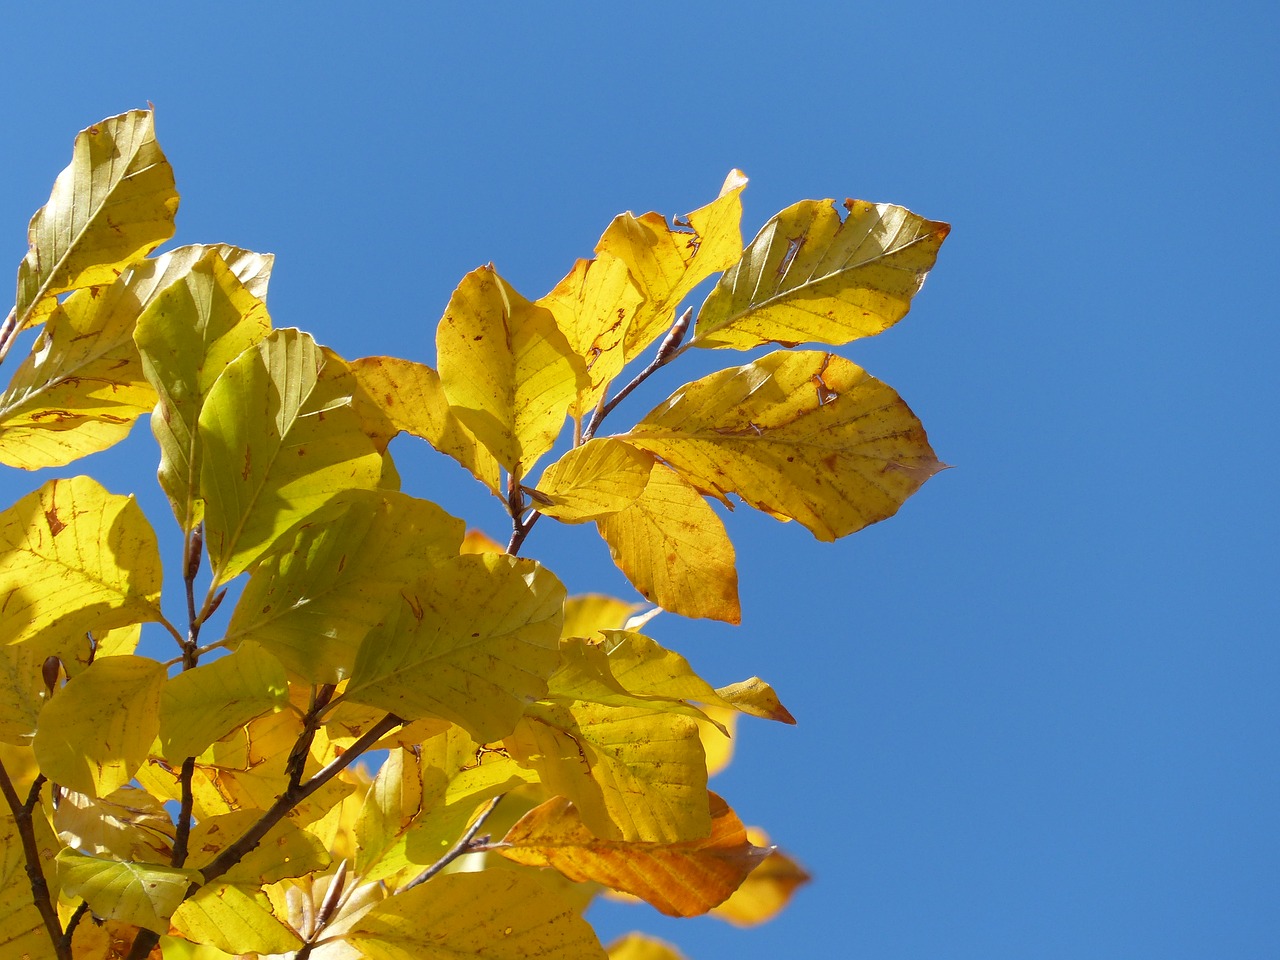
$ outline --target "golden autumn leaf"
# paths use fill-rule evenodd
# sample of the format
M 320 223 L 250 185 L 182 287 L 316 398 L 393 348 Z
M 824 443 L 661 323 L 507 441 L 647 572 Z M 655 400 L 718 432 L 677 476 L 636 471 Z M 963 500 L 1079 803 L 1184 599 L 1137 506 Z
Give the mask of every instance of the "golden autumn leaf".
M 608 438 L 593 439 L 572 449 L 545 469 L 535 488 L 528 491 L 532 502 L 540 512 L 569 523 L 597 520 L 618 513 L 639 499 L 646 487 L 654 460 L 630 445 Z
M 0 948 L 6 955 L 20 957 L 29 956 L 36 960 L 54 957 L 48 934 L 41 915 L 32 900 L 31 884 L 25 868 L 26 863 L 22 841 L 14 818 L 6 805 L 0 813 Z
M 308 874 L 327 868 L 331 860 L 319 839 L 288 818 L 274 826 L 250 852 L 217 879 L 225 882 L 259 885 Z M 245 809 L 202 818 L 192 829 L 189 842 L 190 854 L 185 866 L 202 871 L 226 847 L 243 835 L 261 817 L 261 810 Z
M 741 621 L 734 548 L 717 513 L 688 481 L 662 463 L 655 463 L 642 494 L 625 509 L 597 521 L 599 532 L 607 543 L 614 562 L 644 598 L 667 610 L 684 616 L 709 618 L 735 624 Z
M 846 200 L 847 219 L 842 220 L 833 202 L 805 200 L 785 209 L 768 222 L 741 257 L 724 275 L 702 306 L 689 346 L 746 348 L 774 342 L 790 346 L 805 342 L 840 344 L 878 333 L 900 320 L 907 312 L 950 229 L 948 224 L 926 220 L 901 207 Z
M 632 932 L 609 944 L 607 948 L 608 960 L 685 960 L 684 956 L 673 945 L 657 938 L 638 933 Z
M 600 630 L 621 628 L 635 613 L 644 608 L 642 604 L 629 603 L 613 597 L 601 594 L 583 594 L 567 598 L 564 609 L 564 622 L 562 628 L 562 639 L 573 637 L 589 637 Z
M 531 866 L 551 866 L 574 881 L 591 881 L 640 897 L 668 916 L 699 916 L 726 899 L 769 852 L 752 845 L 740 820 L 720 797 L 710 793 L 711 832 L 706 838 L 670 843 L 630 843 L 598 838 L 584 825 L 576 807 L 564 797 L 553 798 L 526 814 L 505 836 L 498 850 L 505 858 Z
M 523 298 L 489 265 L 467 275 L 455 290 L 437 330 L 436 342 L 440 381 L 452 411 L 508 472 L 522 477 L 543 453 L 551 448 L 564 423 L 569 407 L 586 381 L 585 362 L 573 351 L 550 311 Z
M 98 122 L 76 136 L 71 164 L 57 176 L 48 202 L 32 218 L 28 232 L 30 248 L 19 269 L 15 312 L 19 328 L 33 321 L 50 306 L 50 298 L 65 291 L 112 282 L 128 264 L 146 255 L 173 234 L 178 198 L 171 169 L 154 136 L 154 117 L 151 111 L 136 110 Z
M 268 897 L 254 886 L 217 881 L 202 887 L 176 909 L 171 919 L 174 929 L 195 943 L 208 945 L 236 956 L 247 953 L 264 954 L 282 954 L 299 949 L 303 942 L 292 929 L 276 915 Z
M 745 927 L 757 925 L 771 919 L 784 908 L 799 887 L 810 881 L 810 875 L 792 858 L 775 847 L 728 899 L 713 909 L 711 914 L 736 926 Z M 748 828 L 747 832 L 751 842 L 760 847 L 769 847 L 768 837 L 755 828 Z
M 172 852 L 175 828 L 171 818 L 158 799 L 136 787 L 124 786 L 98 799 L 64 788 L 53 816 L 53 824 L 63 844 L 91 855 L 156 863 L 168 863 Z
M 198 874 L 192 870 L 111 860 L 89 856 L 65 847 L 57 856 L 58 875 L 64 892 L 69 896 L 84 899 L 97 916 L 123 921 L 160 933 L 168 932 L 169 918 L 178 906 L 190 885 L 198 880 Z
M 629 362 L 671 326 L 680 303 L 702 280 L 735 264 L 742 254 L 740 195 L 748 180 L 736 169 L 727 176 L 718 199 L 694 211 L 673 228 L 662 215 L 652 212 L 637 217 L 627 212 L 616 217 L 597 243 L 596 252 L 614 256 L 625 264 L 646 301 L 636 309 L 625 331 L 622 360 Z
M 834 540 L 894 514 L 905 500 L 944 466 L 935 456 L 919 421 L 893 390 L 841 356 L 813 351 L 778 351 L 748 365 L 721 371 L 685 386 L 640 421 L 625 437 L 668 463 L 699 490 L 728 502 L 727 493 L 735 493 L 750 505 L 781 518 L 795 518 L 821 540 Z
M 496 960 L 523 960 L 530 957 L 561 957 L 576 960 L 605 960 L 605 955 L 593 930 L 571 905 L 555 896 L 545 885 L 514 871 L 489 871 L 440 875 L 419 886 L 377 904 L 345 934 L 347 940 L 371 960 L 420 960 L 438 958 L 479 956 Z
M 578 259 L 570 273 L 548 294 L 536 302 L 551 311 L 573 350 L 584 361 L 589 383 L 580 390 L 569 411 L 572 416 L 580 418 L 591 412 L 600 401 L 608 385 L 621 371 L 625 364 L 623 341 L 636 311 L 646 300 L 632 279 L 626 263 L 606 252 L 591 260 Z

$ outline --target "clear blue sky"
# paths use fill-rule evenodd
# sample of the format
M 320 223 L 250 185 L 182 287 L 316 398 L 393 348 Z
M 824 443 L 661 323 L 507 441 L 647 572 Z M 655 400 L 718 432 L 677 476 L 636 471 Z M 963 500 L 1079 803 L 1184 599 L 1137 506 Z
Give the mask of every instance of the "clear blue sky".
M 684 213 L 711 198 L 731 166 L 747 171 L 746 233 L 797 198 L 850 196 L 902 204 L 955 227 L 913 312 L 893 331 L 842 351 L 899 390 L 924 421 L 940 457 L 957 467 L 934 478 L 894 519 L 832 546 L 742 508 L 728 519 L 739 553 L 745 621 L 738 629 L 661 617 L 652 630 L 718 684 L 757 674 L 773 681 L 800 726 L 744 723 L 736 765 L 717 784 L 747 821 L 763 825 L 817 877 L 780 920 L 747 933 L 707 920 L 671 924 L 644 908 L 605 907 L 592 915 L 606 939 L 635 925 L 677 941 L 691 959 L 839 956 L 893 960 L 1019 958 L 1274 958 L 1280 948 L 1276 454 L 1278 69 L 1276 6 L 1260 3 L 637 3 L 633 4 L 364 4 L 295 3 L 186 5 L 13 4 L 5 13 L 0 79 L 9 110 L 1 132 L 0 253 L 17 269 L 26 229 L 82 126 L 152 100 L 182 196 L 178 240 L 232 242 L 278 255 L 269 304 L 277 326 L 301 326 L 348 357 L 386 352 L 431 361 L 434 327 L 457 280 L 488 260 L 529 297 L 547 292 L 620 210 Z M 627 590 L 591 529 L 537 527 L 526 552 L 548 563 L 575 590 Z M 446 462 L 405 456 L 406 488 L 501 533 L 498 506 Z M 118 492 L 138 489 L 162 532 L 172 522 L 151 490 L 151 440 L 143 427 L 126 446 L 86 464 Z M 0 479 L 4 506 L 47 478 L 6 472 Z M 683 377 L 674 376 L 617 412 L 637 418 Z

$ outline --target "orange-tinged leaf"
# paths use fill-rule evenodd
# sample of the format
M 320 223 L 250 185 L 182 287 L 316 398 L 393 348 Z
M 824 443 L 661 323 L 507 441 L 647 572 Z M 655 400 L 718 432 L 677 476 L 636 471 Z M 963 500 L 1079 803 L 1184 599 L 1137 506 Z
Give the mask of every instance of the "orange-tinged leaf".
M 593 930 L 571 905 L 557 897 L 546 886 L 515 871 L 489 870 L 476 873 L 445 874 L 377 904 L 344 936 L 371 960 L 444 960 L 456 957 L 484 957 L 493 960 L 524 960 L 531 957 L 605 960 L 605 955 Z
M 91 857 L 70 849 L 63 849 L 57 856 L 58 875 L 65 894 L 88 902 L 96 916 L 124 921 L 160 933 L 168 932 L 168 919 L 180 903 L 190 884 L 199 878 L 195 871 L 165 866 L 134 863 Z
M 735 493 L 750 505 L 781 518 L 795 518 L 822 540 L 833 540 L 893 515 L 907 498 L 944 466 L 934 455 L 920 422 L 893 390 L 841 356 L 813 351 L 778 352 L 745 366 L 723 370 L 681 388 L 634 427 L 625 437 L 668 463 L 698 489 L 728 502 L 727 493 Z
M 366 430 L 382 447 L 401 431 L 425 440 L 438 451 L 455 459 L 498 496 L 502 497 L 498 462 L 456 415 L 450 407 L 436 371 L 427 365 L 392 357 L 368 357 L 351 362 L 351 370 L 362 389 L 355 395 L 355 407 L 365 424 Z
M 718 795 L 710 794 L 711 832 L 706 838 L 673 843 L 629 843 L 598 838 L 584 825 L 576 807 L 564 797 L 553 798 L 526 814 L 507 834 L 498 850 L 506 858 L 531 866 L 552 866 L 574 881 L 591 881 L 640 897 L 668 916 L 699 916 L 726 899 L 769 852 L 752 845 L 740 820 Z
M 785 209 L 767 223 L 736 264 L 726 272 L 701 308 L 690 346 L 749 348 L 772 342 L 793 345 L 803 342 L 841 344 L 878 333 L 900 320 L 907 312 L 950 229 L 948 224 L 926 220 L 901 207 L 847 200 L 848 217 L 842 221 L 833 201 L 803 201 Z
M 644 598 L 665 609 L 685 616 L 709 618 L 737 624 L 741 620 L 734 549 L 719 517 L 697 490 L 667 466 L 659 463 L 653 465 L 645 490 L 629 507 L 598 521 L 598 530 L 609 546 L 612 559 Z
M 173 234 L 178 198 L 171 169 L 154 136 L 154 118 L 151 111 L 136 110 L 101 121 L 76 136 L 71 164 L 57 176 L 49 201 L 32 218 L 28 232 L 30 248 L 19 269 L 16 314 L 19 328 L 28 324 L 52 295 L 94 284 L 111 283 L 128 264 L 144 256 Z
M 552 311 L 560 328 L 579 357 L 583 359 L 590 384 L 581 389 L 570 409 L 570 415 L 580 418 L 589 413 L 598 405 L 607 386 L 621 371 L 624 365 L 623 340 L 636 310 L 644 303 L 644 296 L 635 285 L 625 262 L 605 253 L 592 260 L 579 259 L 570 273 L 548 294 L 536 303 Z
M 775 848 L 752 872 L 730 898 L 712 910 L 711 915 L 721 918 L 736 926 L 749 927 L 768 921 L 784 908 L 798 888 L 811 879 L 808 873 L 789 856 Z M 768 838 L 753 827 L 747 831 L 752 842 L 763 847 L 768 845 Z
M 96 661 L 66 683 L 41 711 L 33 745 L 41 770 L 51 781 L 92 797 L 107 795 L 128 783 L 144 761 L 159 730 L 159 706 L 161 690 L 166 679 L 164 666 L 152 659 L 134 656 L 118 656 Z
M 685 960 L 684 956 L 671 944 L 659 939 L 636 932 L 632 932 L 611 943 L 607 948 L 608 960 Z
M 551 448 L 564 423 L 569 408 L 586 378 L 585 362 L 574 353 L 550 311 L 526 300 L 488 265 L 466 275 L 453 294 L 437 330 L 436 342 L 440 381 L 452 411 L 509 472 L 523 476 L 543 453 Z
M 596 520 L 615 514 L 634 503 L 645 490 L 653 462 L 652 458 L 628 444 L 608 438 L 590 440 L 571 450 L 545 469 L 534 490 L 529 491 L 532 502 L 540 512 L 565 522 L 574 523 Z
M 599 254 L 611 254 L 624 262 L 646 300 L 636 311 L 625 333 L 623 355 L 627 363 L 671 326 L 681 301 L 703 280 L 737 262 L 742 253 L 740 195 L 748 180 L 736 169 L 728 175 L 718 199 L 689 214 L 686 225 L 673 228 L 660 213 L 649 212 L 638 218 L 627 212 L 616 217 L 595 247 Z
M 347 699 L 384 709 L 406 719 L 437 716 L 459 724 L 482 744 L 509 734 L 529 701 L 545 694 L 547 678 L 558 664 L 558 645 L 565 589 L 553 575 L 535 562 L 503 555 L 481 554 L 458 557 L 433 566 L 403 592 L 403 601 L 391 608 L 382 624 L 368 635 L 361 647 L 345 692 Z
M 471 554 L 506 554 L 505 547 L 494 539 L 478 529 L 467 530 L 459 553 L 466 555 Z

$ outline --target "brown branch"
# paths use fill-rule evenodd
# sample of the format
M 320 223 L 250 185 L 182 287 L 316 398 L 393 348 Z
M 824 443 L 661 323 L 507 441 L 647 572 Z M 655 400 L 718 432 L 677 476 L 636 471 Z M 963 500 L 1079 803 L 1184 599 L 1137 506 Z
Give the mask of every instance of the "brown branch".
M 88 901 L 82 900 L 68 921 L 66 929 L 62 935 L 61 942 L 70 955 L 71 947 L 73 940 L 75 930 L 81 920 L 89 909 Z
M 0 787 L 11 810 L 23 847 L 26 869 L 32 893 L 33 902 L 41 916 L 58 960 L 72 960 L 69 943 L 64 943 L 63 930 L 42 869 L 42 862 L 34 830 L 34 811 L 39 801 L 40 789 L 45 779 L 42 775 L 38 775 L 25 803 L 21 801 L 2 761 L 0 761 Z
M 474 822 L 451 848 L 438 860 L 411 881 L 401 887 L 396 893 L 402 893 L 427 881 L 436 875 L 455 859 L 464 854 L 473 851 L 473 841 L 477 833 L 493 812 L 505 794 L 500 794 L 490 800 Z

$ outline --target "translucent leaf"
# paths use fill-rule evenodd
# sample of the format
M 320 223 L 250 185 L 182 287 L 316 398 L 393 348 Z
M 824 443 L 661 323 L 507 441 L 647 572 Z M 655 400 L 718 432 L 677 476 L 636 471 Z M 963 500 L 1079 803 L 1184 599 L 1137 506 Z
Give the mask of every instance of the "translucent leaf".
M 26 869 L 26 860 L 21 838 L 15 821 L 7 806 L 0 813 L 0 949 L 6 957 L 29 957 L 33 960 L 52 960 L 55 956 L 42 917 L 32 901 L 31 885 Z
M 551 866 L 574 881 L 592 881 L 642 898 L 668 916 L 699 916 L 726 899 L 769 852 L 752 845 L 740 820 L 718 795 L 710 794 L 711 832 L 706 838 L 673 843 L 630 843 L 598 838 L 585 826 L 575 806 L 563 797 L 553 798 L 528 813 L 507 833 L 498 851 L 506 858 L 531 866 Z
M 178 907 L 172 917 L 173 927 L 188 939 L 236 955 L 247 953 L 282 954 L 301 948 L 302 940 L 276 916 L 266 895 L 250 886 L 221 882 L 215 882 L 202 888 Z
M 157 618 L 162 574 L 155 535 L 133 497 L 111 495 L 88 476 L 66 480 L 51 480 L 0 514 L 0 608 L 6 613 L 0 624 L 0 643 L 15 643 L 50 631 L 67 637 Z
M 284 666 L 258 644 L 246 643 L 229 655 L 186 671 L 167 681 L 161 696 L 159 733 L 163 754 L 171 763 L 180 764 L 185 758 L 198 756 L 215 741 L 258 716 L 288 706 L 288 683 Z
M 259 343 L 270 331 L 270 320 L 263 302 L 244 286 L 215 249 L 211 249 L 181 278 L 158 294 L 139 318 L 134 336 L 146 378 L 159 396 L 150 426 L 162 452 L 158 479 L 184 532 L 193 529 L 203 516 L 203 503 L 199 497 L 201 454 L 197 421 L 206 395 L 221 372 L 245 350 Z
M 671 327 L 680 303 L 702 280 L 735 264 L 742 254 L 740 195 L 748 180 L 736 169 L 727 178 L 717 199 L 688 215 L 686 224 L 672 228 L 661 214 L 650 212 L 638 218 L 627 212 L 616 217 L 595 247 L 599 254 L 610 254 L 624 262 L 646 300 L 635 312 L 626 330 L 623 355 L 627 363 Z
M 579 259 L 570 273 L 548 294 L 536 303 L 551 311 L 573 350 L 583 360 L 590 384 L 580 389 L 569 413 L 579 419 L 588 414 L 598 405 L 607 386 L 621 371 L 625 364 L 623 341 L 634 314 L 644 301 L 644 296 L 636 286 L 625 263 L 607 252 L 592 260 Z
M 315 683 L 335 683 L 349 675 L 361 642 L 393 603 L 400 602 L 400 592 L 433 563 L 457 555 L 464 533 L 464 523 L 430 502 L 394 492 L 351 491 L 340 498 L 337 510 L 324 512 L 327 519 L 302 525 L 280 549 L 255 569 L 235 609 L 226 636 L 233 646 L 248 636 L 269 649 L 291 671 Z
M 369 357 L 353 361 L 350 369 L 363 389 L 355 397 L 357 411 L 371 436 L 383 444 L 402 431 L 425 440 L 438 451 L 455 459 L 498 496 L 502 498 L 498 462 L 450 408 L 436 371 L 427 365 L 391 357 Z
M 526 300 L 495 272 L 491 265 L 469 273 L 454 292 L 438 328 L 436 340 L 440 380 L 454 414 L 509 472 L 523 476 L 537 459 L 552 447 L 581 384 L 586 384 L 585 364 L 573 351 L 550 311 Z
M 199 880 L 195 871 L 171 867 L 118 861 L 91 857 L 70 849 L 64 849 L 56 856 L 58 873 L 64 894 L 87 901 L 96 916 L 124 921 L 157 932 L 167 932 L 169 917 L 177 907 L 191 883 Z
M 198 421 L 205 456 L 201 473 L 201 491 L 205 500 L 206 545 L 214 568 L 214 583 L 224 583 L 261 558 L 287 530 L 343 490 L 378 488 L 383 461 L 351 408 L 351 395 L 357 387 L 342 361 L 318 347 L 308 335 L 291 329 L 277 331 L 229 365 L 208 393 Z
M 612 943 L 607 948 L 608 960 L 685 960 L 684 956 L 671 944 L 659 939 L 632 931 Z
M 42 668 L 47 657 L 57 649 L 52 644 L 40 642 L 40 637 L 15 645 L 0 645 L 0 742 L 22 745 L 29 744 L 36 727 L 39 712 L 48 696 L 48 690 L 42 678 Z
M 376 905 L 346 935 L 346 939 L 372 960 L 442 960 L 459 957 L 481 956 L 495 960 L 523 960 L 530 957 L 555 957 L 604 960 L 605 955 L 592 929 L 573 907 L 557 897 L 536 880 L 513 871 L 489 871 L 440 875 L 421 885 Z
M 577 701 L 532 704 L 514 732 L 504 740 L 515 758 L 536 771 L 549 792 L 572 799 L 590 831 L 600 838 L 667 843 L 707 836 L 710 830 L 704 756 L 694 719 L 669 713 L 661 706 L 613 706 Z
M 530 496 L 539 511 L 562 521 L 574 523 L 600 519 L 616 513 L 635 502 L 645 489 L 653 462 L 651 458 L 625 443 L 612 439 L 603 438 L 591 440 L 567 452 L 558 460 L 547 467 Z
M 403 602 L 392 608 L 384 623 L 370 633 L 360 650 L 345 696 L 349 699 L 384 709 L 406 719 L 437 715 L 463 726 L 479 742 L 495 741 L 511 731 L 527 703 L 546 692 L 546 680 L 558 662 L 557 648 L 565 589 L 550 572 L 532 561 L 499 555 L 466 555 L 434 566 L 404 592 Z
M 117 656 L 97 661 L 67 682 L 42 710 L 32 745 L 42 772 L 52 781 L 90 797 L 104 796 L 129 783 L 145 759 L 158 732 L 160 692 L 166 679 L 164 666 L 148 658 L 132 656 Z
M 625 602 L 616 598 L 600 594 L 586 594 L 570 597 L 566 600 L 564 610 L 564 622 L 562 628 L 562 638 L 591 636 L 600 630 L 621 628 L 633 614 L 642 609 L 644 605 Z
M 94 856 L 167 864 L 171 855 L 174 837 L 174 823 L 159 800 L 137 787 L 123 787 L 97 799 L 64 788 L 53 816 L 54 826 L 63 844 Z
M 775 848 L 764 861 L 757 866 L 733 895 L 711 911 L 712 915 L 741 927 L 753 926 L 770 920 L 787 905 L 796 890 L 811 879 L 808 873 L 789 856 Z M 768 838 L 760 831 L 749 827 L 748 834 L 753 843 L 763 847 L 768 845 Z
M 322 870 L 329 865 L 330 859 L 319 839 L 300 827 L 289 818 L 276 824 L 250 852 L 218 879 L 225 882 L 261 885 Z M 203 818 L 192 829 L 189 843 L 191 854 L 185 866 L 199 870 L 207 865 L 227 847 L 239 839 L 261 816 L 260 810 L 246 809 Z
M 845 200 L 848 217 L 842 221 L 833 201 L 804 201 L 785 209 L 765 225 L 737 264 L 725 273 L 700 310 L 690 345 L 745 349 L 773 342 L 791 346 L 803 342 L 842 344 L 883 331 L 906 315 L 950 229 L 949 225 L 924 219 L 899 206 Z
M 654 465 L 642 495 L 626 509 L 598 521 L 598 530 L 609 546 L 612 559 L 644 598 L 665 609 L 684 616 L 709 618 L 735 624 L 741 621 L 734 548 L 718 515 L 693 486 L 660 462 Z
M 30 248 L 19 269 L 16 310 L 19 327 L 26 325 L 40 302 L 60 292 L 113 281 L 125 266 L 148 253 L 173 234 L 178 199 L 172 171 L 155 139 L 152 111 L 135 110 L 100 122 L 76 135 L 72 162 L 56 179 L 49 201 L 32 219 L 28 232 Z
M 933 453 L 921 424 L 894 391 L 842 357 L 814 351 L 777 352 L 748 365 L 720 371 L 682 388 L 638 423 L 626 437 L 666 462 L 701 491 L 726 500 L 731 491 L 752 506 L 782 518 L 795 518 L 822 540 L 834 540 L 894 514 L 904 501 L 943 466 Z

